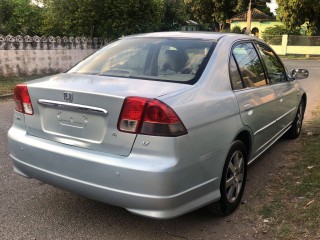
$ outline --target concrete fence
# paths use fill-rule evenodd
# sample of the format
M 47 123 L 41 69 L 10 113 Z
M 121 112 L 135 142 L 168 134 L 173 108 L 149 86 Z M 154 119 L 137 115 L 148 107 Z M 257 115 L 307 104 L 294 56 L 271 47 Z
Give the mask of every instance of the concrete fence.
M 270 36 L 271 35 L 267 36 L 263 36 L 263 38 L 266 42 L 270 44 L 273 49 L 280 55 L 296 54 L 307 55 L 307 56 L 312 55 L 320 55 L 320 37 L 316 36 L 315 37 L 303 36 L 280 35 L 276 35 Z
M 97 39 L 99 38 L 90 39 L 82 37 L 71 38 L 65 37 L 62 38 L 58 37 L 40 37 L 36 36 L 32 37 L 28 36 L 4 36 L 0 35 L 0 77 L 20 76 L 37 75 L 44 75 L 64 71 L 70 68 L 83 59 L 107 43 L 107 39 Z
M 70 68 L 83 59 L 101 47 L 107 44 L 108 40 L 95 38 L 91 39 L 83 37 L 45 37 L 33 36 L 4 36 L 0 35 L 0 77 L 43 75 L 50 74 L 64 71 Z M 293 54 L 316 55 L 320 55 L 320 37 L 294 36 L 283 35 L 281 36 L 263 36 L 264 40 L 269 43 L 276 52 L 281 55 Z

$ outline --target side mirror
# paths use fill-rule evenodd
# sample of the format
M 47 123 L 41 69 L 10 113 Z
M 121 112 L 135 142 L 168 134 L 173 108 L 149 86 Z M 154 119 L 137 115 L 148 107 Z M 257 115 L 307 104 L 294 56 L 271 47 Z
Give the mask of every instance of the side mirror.
M 292 69 L 291 71 L 291 75 L 293 79 L 299 80 L 300 79 L 304 79 L 308 78 L 309 74 L 309 71 L 306 69 Z

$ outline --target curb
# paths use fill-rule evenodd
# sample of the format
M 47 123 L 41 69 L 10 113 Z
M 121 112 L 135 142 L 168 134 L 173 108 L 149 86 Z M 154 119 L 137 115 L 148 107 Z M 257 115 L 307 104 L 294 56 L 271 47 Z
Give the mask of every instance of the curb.
M 0 95 L 0 99 L 12 98 L 13 96 L 13 94 L 7 94 L 3 95 Z

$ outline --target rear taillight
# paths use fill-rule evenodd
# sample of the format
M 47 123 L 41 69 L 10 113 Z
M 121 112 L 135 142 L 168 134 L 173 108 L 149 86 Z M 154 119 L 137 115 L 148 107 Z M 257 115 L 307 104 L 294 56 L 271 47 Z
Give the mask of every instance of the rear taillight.
M 124 102 L 119 119 L 118 124 L 118 131 L 140 134 L 160 136 L 179 136 L 187 134 L 187 130 L 175 112 L 168 106 L 164 103 L 158 100 L 138 97 L 127 97 Z
M 26 84 L 18 84 L 17 86 L 16 84 L 14 91 L 15 109 L 20 112 L 23 113 L 30 115 L 33 115 L 33 110 L 32 105 L 29 94 L 28 89 Z

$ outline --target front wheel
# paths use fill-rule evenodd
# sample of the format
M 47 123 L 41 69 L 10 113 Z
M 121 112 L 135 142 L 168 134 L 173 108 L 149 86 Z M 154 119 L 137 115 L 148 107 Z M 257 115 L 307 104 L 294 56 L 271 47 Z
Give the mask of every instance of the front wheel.
M 232 145 L 227 156 L 222 175 L 221 180 L 220 187 L 220 191 L 221 197 L 219 201 L 211 204 L 208 207 L 211 212 L 218 215 L 226 215 L 230 214 L 235 211 L 238 207 L 240 203 L 244 190 L 246 181 L 247 173 L 247 152 L 245 146 L 242 141 L 236 140 Z
M 305 109 L 304 100 L 301 100 L 301 101 L 298 107 L 298 111 L 297 112 L 294 120 L 290 129 L 287 131 L 286 136 L 287 137 L 291 139 L 295 139 L 295 138 L 299 137 L 300 133 L 301 133 L 302 125 L 304 117 L 304 113 Z

